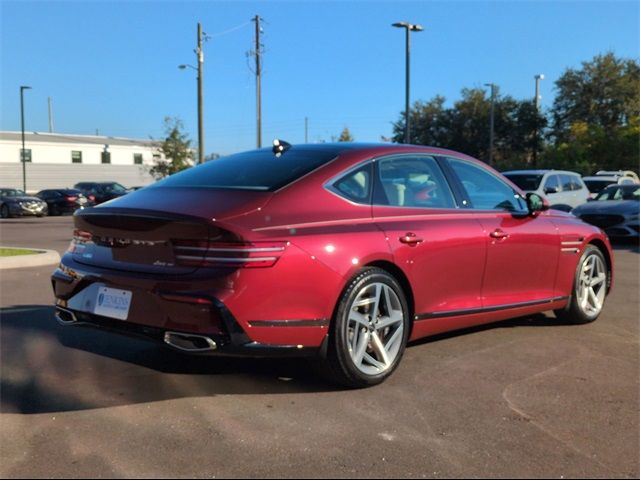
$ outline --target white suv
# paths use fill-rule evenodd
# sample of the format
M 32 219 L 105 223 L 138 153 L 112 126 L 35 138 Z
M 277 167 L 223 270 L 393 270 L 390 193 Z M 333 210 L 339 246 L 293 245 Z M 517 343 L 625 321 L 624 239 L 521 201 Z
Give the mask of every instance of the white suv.
M 506 177 L 520 188 L 526 192 L 533 192 L 548 200 L 552 208 L 559 210 L 568 211 L 578 206 L 587 202 L 590 193 L 579 174 L 574 172 L 554 170 L 520 170 L 514 171 L 502 172 Z

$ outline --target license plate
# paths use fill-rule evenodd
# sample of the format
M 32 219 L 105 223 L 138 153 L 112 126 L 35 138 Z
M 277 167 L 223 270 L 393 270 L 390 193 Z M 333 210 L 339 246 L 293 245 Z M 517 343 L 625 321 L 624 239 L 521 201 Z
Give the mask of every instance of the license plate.
M 88 201 L 84 198 L 80 198 L 79 201 L 80 204 L 83 205 Z
M 100 287 L 98 290 L 94 310 L 94 314 L 111 318 L 122 320 L 126 320 L 127 319 L 132 297 L 132 292 L 123 290 L 104 287 Z

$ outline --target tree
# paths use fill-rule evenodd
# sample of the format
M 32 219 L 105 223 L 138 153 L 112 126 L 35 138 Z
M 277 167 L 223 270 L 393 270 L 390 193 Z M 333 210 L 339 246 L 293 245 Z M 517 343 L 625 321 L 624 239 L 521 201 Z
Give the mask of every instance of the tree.
M 572 169 L 588 174 L 598 169 L 637 169 L 640 156 L 640 65 L 636 60 L 620 59 L 610 52 L 603 55 L 598 55 L 588 62 L 583 62 L 581 69 L 567 69 L 555 84 L 557 93 L 551 113 L 553 124 L 550 137 L 553 143 L 545 154 L 547 164 L 554 164 L 558 168 Z
M 339 142 L 352 142 L 355 140 L 354 139 L 347 126 L 342 131 L 340 135 L 337 140 Z
M 480 159 L 487 159 L 489 155 L 491 99 L 483 88 L 462 89 L 460 99 L 455 102 L 451 108 L 445 108 L 445 97 L 437 96 L 426 102 L 416 101 L 411 112 L 411 143 L 454 149 L 466 153 Z M 523 166 L 530 162 L 535 144 L 536 127 L 540 132 L 546 124 L 544 117 L 538 113 L 533 102 L 528 100 L 518 101 L 509 96 L 501 96 L 498 91 L 495 98 L 494 119 L 494 160 L 499 167 L 509 168 Z M 394 125 L 394 141 L 402 143 L 404 136 L 404 115 Z
M 183 132 L 183 124 L 180 119 L 173 117 L 165 117 L 164 121 L 165 139 L 160 145 L 158 149 L 161 156 L 150 169 L 149 172 L 154 178 L 160 179 L 188 168 L 193 165 L 193 151 L 191 148 L 191 141 L 186 133 Z

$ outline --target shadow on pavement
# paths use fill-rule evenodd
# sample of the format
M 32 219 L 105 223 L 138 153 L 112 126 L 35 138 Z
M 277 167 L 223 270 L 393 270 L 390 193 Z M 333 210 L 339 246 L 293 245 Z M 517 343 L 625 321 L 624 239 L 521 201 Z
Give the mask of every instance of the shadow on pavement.
M 221 394 L 271 394 L 334 391 L 338 389 L 317 375 L 308 362 L 295 359 L 250 359 L 183 355 L 155 343 L 85 327 L 62 327 L 55 321 L 53 306 L 26 305 L 0 309 L 0 365 L 0 412 L 29 414 L 93 409 L 190 397 L 214 396 Z M 418 345 L 494 328 L 556 326 L 557 320 L 541 314 L 442 334 L 412 343 Z
M 0 366 L 0 412 L 25 414 L 92 409 L 189 397 L 229 394 L 268 394 L 331 391 L 335 388 L 315 374 L 308 362 L 288 359 L 251 359 L 184 355 L 143 339 L 132 338 L 90 328 L 60 326 L 55 320 L 53 306 L 27 305 L 0 309 Z

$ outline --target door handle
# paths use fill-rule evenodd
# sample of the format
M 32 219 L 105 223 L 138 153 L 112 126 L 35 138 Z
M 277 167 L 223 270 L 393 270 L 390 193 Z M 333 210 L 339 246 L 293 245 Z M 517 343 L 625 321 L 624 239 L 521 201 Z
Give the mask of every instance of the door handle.
M 402 243 L 407 244 L 411 246 L 415 246 L 420 243 L 423 242 L 423 239 L 417 237 L 415 233 L 409 232 L 403 236 L 398 239 Z
M 495 239 L 504 239 L 508 237 L 510 235 L 509 234 L 500 229 L 497 229 L 490 233 L 490 237 L 494 238 Z

